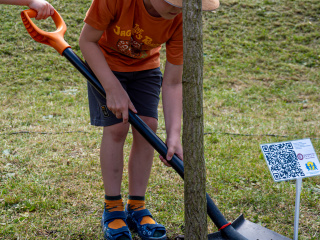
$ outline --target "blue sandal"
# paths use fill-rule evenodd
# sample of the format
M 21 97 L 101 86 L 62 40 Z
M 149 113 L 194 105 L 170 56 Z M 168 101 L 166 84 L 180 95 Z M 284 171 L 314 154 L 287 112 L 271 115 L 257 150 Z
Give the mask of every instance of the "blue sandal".
M 142 219 L 144 216 L 148 216 L 152 218 L 152 216 L 149 210 L 147 209 L 136 211 L 128 211 L 126 207 L 126 211 L 128 227 L 134 231 L 136 231 L 140 237 L 144 240 L 163 240 L 167 239 L 165 227 L 162 225 L 157 223 L 153 224 L 145 224 L 141 225 L 140 223 Z
M 126 226 L 116 229 L 108 228 L 108 225 L 112 220 L 117 219 L 122 219 L 126 224 L 126 216 L 125 212 L 121 211 L 106 212 L 104 209 L 104 212 L 102 216 L 101 224 L 103 229 L 104 237 L 105 239 L 110 240 L 121 240 L 123 239 L 128 240 L 132 240 L 131 234 L 129 228 Z

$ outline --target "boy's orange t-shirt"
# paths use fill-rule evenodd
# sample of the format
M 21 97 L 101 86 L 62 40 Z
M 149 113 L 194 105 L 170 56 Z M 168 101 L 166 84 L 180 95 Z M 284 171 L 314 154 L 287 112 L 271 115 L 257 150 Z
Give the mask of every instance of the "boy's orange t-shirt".
M 95 29 L 104 31 L 99 43 L 108 64 L 113 71 L 126 72 L 146 70 L 156 68 L 160 66 L 160 49 L 162 44 L 166 42 L 166 56 L 168 61 L 175 65 L 181 65 L 183 62 L 183 44 L 182 21 L 182 14 L 177 15 L 174 19 L 168 20 L 151 16 L 145 8 L 143 0 L 93 0 L 92 4 L 87 13 L 84 21 Z

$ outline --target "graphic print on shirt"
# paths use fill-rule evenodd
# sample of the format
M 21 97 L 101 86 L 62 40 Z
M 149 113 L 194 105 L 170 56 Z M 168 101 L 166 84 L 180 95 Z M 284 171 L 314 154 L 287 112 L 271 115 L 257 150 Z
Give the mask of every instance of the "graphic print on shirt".
M 145 31 L 137 24 L 135 24 L 135 27 L 131 30 L 123 30 L 118 26 L 117 25 L 114 29 L 114 33 L 120 37 L 124 37 L 123 39 L 119 39 L 117 43 L 117 51 L 127 56 L 134 58 L 146 58 L 148 54 L 147 54 L 146 50 L 150 50 L 154 48 L 158 47 L 162 44 L 152 43 L 153 39 L 148 36 L 144 36 L 141 34 Z M 145 49 L 143 51 L 142 49 L 143 45 Z M 131 36 L 130 40 L 126 39 Z
M 141 50 L 141 45 L 142 47 L 143 43 L 139 43 L 136 41 L 131 37 L 130 41 L 126 40 L 118 40 L 117 45 L 117 47 L 118 51 L 125 55 L 126 55 L 133 58 L 143 58 L 147 56 L 147 54 L 146 52 Z

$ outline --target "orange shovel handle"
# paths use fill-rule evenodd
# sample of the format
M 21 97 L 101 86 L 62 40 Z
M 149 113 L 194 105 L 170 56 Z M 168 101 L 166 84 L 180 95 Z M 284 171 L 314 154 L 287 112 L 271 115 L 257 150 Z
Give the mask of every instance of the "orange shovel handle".
M 31 37 L 36 41 L 50 46 L 54 48 L 62 55 L 62 54 L 65 49 L 70 47 L 70 46 L 64 39 L 64 35 L 67 29 L 66 25 L 64 21 L 57 11 L 54 10 L 54 14 L 51 16 L 56 26 L 56 31 L 52 32 L 46 32 L 42 30 L 35 25 L 31 19 L 31 18 L 35 18 L 37 16 L 37 12 L 35 10 L 29 9 L 21 12 L 21 16 L 23 23 Z

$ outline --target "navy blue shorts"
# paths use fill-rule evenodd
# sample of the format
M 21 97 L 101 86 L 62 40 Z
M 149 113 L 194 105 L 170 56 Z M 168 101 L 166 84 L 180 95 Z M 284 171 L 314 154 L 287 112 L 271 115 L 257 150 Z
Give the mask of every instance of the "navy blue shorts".
M 158 109 L 159 99 L 162 82 L 162 74 L 159 67 L 154 69 L 149 70 L 134 72 L 113 72 L 122 85 L 136 109 L 138 115 L 143 116 L 152 117 L 158 119 Z M 106 107 L 106 102 L 105 98 L 100 95 L 94 87 L 88 82 L 88 94 L 90 114 L 91 124 L 97 126 L 110 126 L 122 122 L 122 119 L 117 119 L 115 115 Z

